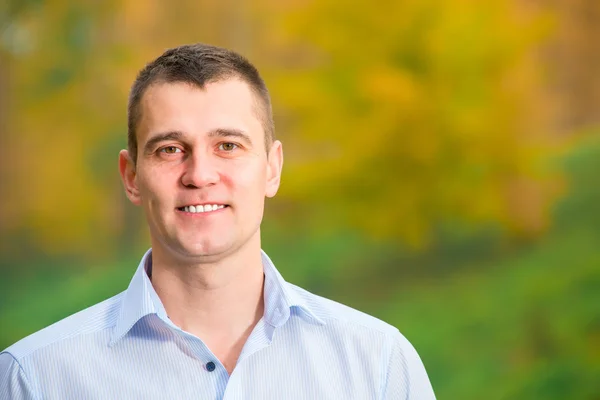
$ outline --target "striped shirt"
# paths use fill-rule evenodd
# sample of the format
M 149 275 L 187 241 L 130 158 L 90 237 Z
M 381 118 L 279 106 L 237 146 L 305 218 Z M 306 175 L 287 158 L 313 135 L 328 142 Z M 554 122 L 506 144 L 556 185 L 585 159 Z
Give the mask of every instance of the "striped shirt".
M 310 293 L 285 281 L 266 254 L 262 253 L 264 276 L 264 315 L 254 328 L 243 348 L 233 372 L 229 375 L 223 366 L 201 339 L 182 330 L 171 322 L 148 277 L 146 267 L 151 265 L 151 249 L 142 259 L 128 287 L 124 292 L 64 319 L 18 342 L 0 353 L 0 399 L 311 399 L 434 399 L 434 395 L 422 362 L 411 344 L 393 327 L 375 318 L 335 302 Z

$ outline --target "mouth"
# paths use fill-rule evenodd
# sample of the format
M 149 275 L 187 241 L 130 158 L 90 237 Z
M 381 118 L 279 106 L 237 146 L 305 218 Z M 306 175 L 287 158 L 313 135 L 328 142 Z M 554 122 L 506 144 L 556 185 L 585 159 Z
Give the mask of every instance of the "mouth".
M 176 209 L 182 212 L 191 213 L 204 213 L 217 211 L 225 208 L 230 206 L 223 204 L 199 204 L 197 205 L 191 205 L 179 207 Z

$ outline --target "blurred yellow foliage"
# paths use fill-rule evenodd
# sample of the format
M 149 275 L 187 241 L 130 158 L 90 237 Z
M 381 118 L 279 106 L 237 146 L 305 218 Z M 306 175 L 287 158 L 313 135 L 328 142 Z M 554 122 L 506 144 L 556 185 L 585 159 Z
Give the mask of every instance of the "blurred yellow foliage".
M 264 0 L 251 4 L 240 1 L 213 2 L 207 1 L 150 2 L 137 0 L 80 3 L 32 1 L 2 19 L 5 33 L 1 55 L 11 84 L 7 90 L 11 112 L 7 135 L 13 153 L 2 201 L 10 212 L 3 216 L 3 236 L 24 235 L 35 250 L 45 253 L 103 254 L 119 242 L 135 243 L 141 222 L 126 206 L 116 172 L 117 151 L 126 145 L 126 93 L 138 69 L 169 46 L 200 41 L 231 47 L 250 57 L 263 73 L 272 93 L 279 137 L 284 141 L 286 164 L 283 186 L 277 202 L 277 219 L 313 219 L 315 229 L 329 225 L 361 228 L 378 237 L 395 237 L 419 247 L 427 243 L 432 227 L 449 219 L 478 223 L 500 223 L 517 233 L 532 234 L 545 229 L 549 207 L 555 197 L 557 177 L 543 167 L 551 152 L 547 132 L 544 81 L 536 54 L 552 19 L 542 10 L 524 10 L 519 3 L 427 0 L 378 3 L 328 0 L 307 2 Z
M 283 127 L 285 137 L 299 137 L 292 142 L 303 151 L 293 150 L 283 195 L 310 204 L 310 208 L 330 209 L 340 223 L 365 229 L 377 236 L 397 236 L 416 246 L 427 244 L 431 230 L 437 223 L 453 220 L 501 224 L 517 234 L 533 235 L 547 228 L 549 207 L 557 194 L 557 176 L 544 168 L 547 157 L 552 153 L 544 76 L 540 73 L 542 62 L 535 56 L 551 27 L 552 16 L 541 9 L 525 10 L 518 2 L 430 1 L 387 2 L 384 6 L 355 1 L 343 6 L 338 1 L 330 0 L 293 8 L 282 26 L 290 40 L 282 51 L 288 54 L 295 45 L 310 61 L 276 71 L 274 98 L 285 115 L 294 114 L 294 123 Z

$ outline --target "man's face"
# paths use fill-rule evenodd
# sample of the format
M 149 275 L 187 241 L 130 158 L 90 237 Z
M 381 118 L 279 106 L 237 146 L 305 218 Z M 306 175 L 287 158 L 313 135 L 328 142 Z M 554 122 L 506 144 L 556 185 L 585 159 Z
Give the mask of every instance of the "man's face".
M 137 129 L 138 151 L 136 167 L 125 150 L 120 153 L 120 168 L 128 197 L 134 204 L 143 206 L 149 226 L 153 248 L 168 257 L 182 261 L 217 260 L 235 252 L 254 239 L 259 244 L 259 229 L 263 214 L 265 196 L 273 197 L 278 189 L 282 163 L 281 143 L 277 141 L 271 145 L 268 155 L 265 148 L 264 131 L 258 114 L 257 100 L 246 83 L 235 78 L 209 84 L 203 89 L 185 83 L 161 83 L 150 86 L 141 100 L 141 116 Z

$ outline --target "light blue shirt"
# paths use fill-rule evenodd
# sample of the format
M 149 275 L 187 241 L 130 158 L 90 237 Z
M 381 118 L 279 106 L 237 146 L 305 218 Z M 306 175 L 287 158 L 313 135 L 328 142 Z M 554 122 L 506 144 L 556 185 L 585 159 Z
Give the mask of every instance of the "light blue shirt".
M 151 266 L 151 250 L 143 257 L 128 288 L 120 294 L 66 318 L 22 340 L 0 353 L 0 399 L 272 399 L 414 399 L 425 400 L 435 398 L 422 362 L 411 344 L 393 327 L 375 318 L 335 302 L 312 294 L 285 281 L 263 252 L 265 315 L 256 325 L 244 346 L 231 376 L 201 339 L 182 330 L 171 322 L 148 277 L 146 268 Z

